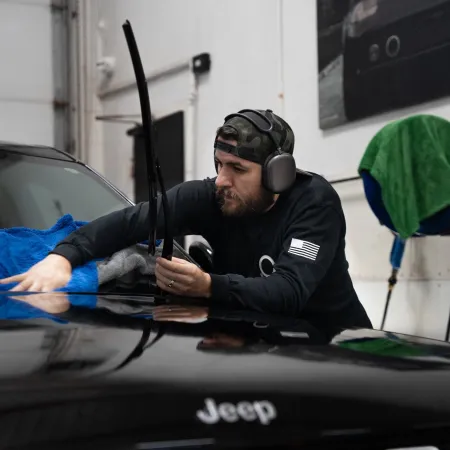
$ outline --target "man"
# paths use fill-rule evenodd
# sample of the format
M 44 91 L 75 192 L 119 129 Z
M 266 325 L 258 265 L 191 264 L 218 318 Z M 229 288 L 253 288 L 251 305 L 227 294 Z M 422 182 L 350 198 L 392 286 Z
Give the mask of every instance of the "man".
M 175 258 L 171 261 L 159 259 L 156 266 L 157 286 L 170 293 L 205 298 L 210 301 L 274 313 L 286 313 L 329 325 L 371 327 L 371 323 L 355 292 L 349 275 L 345 252 L 346 224 L 339 197 L 329 183 L 319 176 L 296 169 L 293 156 L 294 134 L 289 125 L 271 111 L 245 110 L 226 117 L 223 126 L 218 129 L 214 146 L 217 178 L 185 182 L 171 189 L 167 194 L 173 219 L 174 235 L 202 235 L 213 248 L 214 273 L 206 273 L 193 264 Z M 100 218 L 86 225 L 58 244 L 50 255 L 27 272 L 3 281 L 19 283 L 14 290 L 48 291 L 65 285 L 70 279 L 72 268 L 93 259 L 104 257 L 148 238 L 149 203 L 141 203 Z M 159 199 L 158 209 L 157 238 L 164 238 L 164 217 Z

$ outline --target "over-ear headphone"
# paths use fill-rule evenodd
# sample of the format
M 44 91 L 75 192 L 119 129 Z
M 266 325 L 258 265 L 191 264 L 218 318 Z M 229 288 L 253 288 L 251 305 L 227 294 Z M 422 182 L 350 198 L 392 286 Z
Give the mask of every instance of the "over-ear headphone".
M 284 151 L 274 133 L 274 122 L 261 112 L 256 110 L 245 109 L 229 115 L 225 119 L 226 122 L 233 117 L 241 117 L 248 121 L 261 132 L 267 134 L 272 141 L 275 147 L 275 151 L 270 154 L 265 160 L 262 166 L 262 184 L 264 188 L 275 194 L 281 193 L 289 189 L 295 181 L 296 177 L 296 165 L 295 160 L 292 154 Z M 266 110 L 267 113 L 273 115 L 273 110 Z M 282 146 L 286 146 L 286 139 Z M 218 148 L 223 147 L 223 145 L 219 145 Z

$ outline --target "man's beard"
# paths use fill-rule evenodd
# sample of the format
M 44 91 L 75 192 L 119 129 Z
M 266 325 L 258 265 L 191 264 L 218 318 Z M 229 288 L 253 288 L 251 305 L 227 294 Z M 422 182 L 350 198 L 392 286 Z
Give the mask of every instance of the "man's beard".
M 265 212 L 274 202 L 274 195 L 269 191 L 263 187 L 262 187 L 256 197 L 244 199 L 226 189 L 217 188 L 216 195 L 217 200 L 224 215 L 228 216 L 243 217 L 261 214 Z M 233 199 L 235 206 L 232 208 L 227 205 L 226 199 Z

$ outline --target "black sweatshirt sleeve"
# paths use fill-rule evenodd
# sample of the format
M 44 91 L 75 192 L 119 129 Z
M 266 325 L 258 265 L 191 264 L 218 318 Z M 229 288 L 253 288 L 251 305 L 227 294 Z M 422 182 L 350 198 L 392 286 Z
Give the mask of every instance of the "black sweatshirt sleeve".
M 212 286 L 211 298 L 213 302 L 227 303 L 234 306 L 239 305 L 259 311 L 277 313 L 286 313 L 299 314 L 325 275 L 330 265 L 334 260 L 339 243 L 342 238 L 344 224 L 342 216 L 332 205 L 317 205 L 302 211 L 290 224 L 285 234 L 282 251 L 275 262 L 274 273 L 268 277 L 247 278 L 237 274 L 216 275 L 211 273 Z
M 99 218 L 87 224 L 71 234 L 59 243 L 51 253 L 61 255 L 68 259 L 73 267 L 79 266 L 91 260 L 106 257 L 120 250 L 148 239 L 149 225 L 149 203 L 145 202 L 120 210 Z M 214 212 L 214 183 L 210 180 L 196 181 L 185 182 L 174 187 L 167 192 L 168 201 L 172 217 L 174 236 L 180 236 L 191 234 L 203 234 Z M 164 215 L 160 196 L 158 200 L 157 239 L 164 238 Z

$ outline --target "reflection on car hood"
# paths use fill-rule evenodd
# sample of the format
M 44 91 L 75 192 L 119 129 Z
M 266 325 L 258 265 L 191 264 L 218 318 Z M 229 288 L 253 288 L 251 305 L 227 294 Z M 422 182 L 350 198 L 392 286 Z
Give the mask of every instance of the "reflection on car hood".
M 266 401 L 276 409 L 276 422 L 307 427 L 367 428 L 373 423 L 431 424 L 447 422 L 450 415 L 450 345 L 445 342 L 373 330 L 335 330 L 324 340 L 324 332 L 299 319 L 247 311 L 229 310 L 199 302 L 176 299 L 163 300 L 141 295 L 70 295 L 54 293 L 14 297 L 0 296 L 0 414 L 37 408 L 54 408 L 75 404 L 84 421 L 77 427 L 78 433 L 90 421 L 89 430 L 106 427 L 105 416 L 110 418 L 109 427 L 124 428 L 165 423 L 192 426 L 199 424 L 198 409 L 207 408 L 206 398 L 215 402 Z M 155 321 L 152 316 L 165 317 L 167 321 Z
M 352 15 L 350 11 L 349 18 L 350 16 L 349 24 L 353 27 L 353 36 L 360 36 L 365 33 L 371 31 L 375 31 L 386 26 L 415 15 L 425 11 L 428 11 L 442 4 L 446 4 L 450 3 L 449 0 L 379 0 L 377 8 L 375 13 L 362 20 L 352 20 Z

